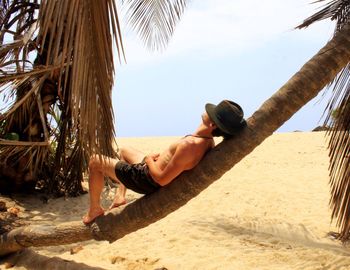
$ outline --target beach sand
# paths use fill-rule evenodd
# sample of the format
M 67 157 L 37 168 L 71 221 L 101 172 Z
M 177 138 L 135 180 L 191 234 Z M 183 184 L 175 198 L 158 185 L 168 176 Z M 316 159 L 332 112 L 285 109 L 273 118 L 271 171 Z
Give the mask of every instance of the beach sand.
M 330 196 L 328 169 L 328 154 L 325 132 L 275 133 L 221 178 L 183 207 L 157 222 L 136 232 L 132 233 L 113 243 L 90 241 L 63 246 L 29 249 L 14 256 L 1 260 L 0 269 L 5 269 L 5 263 L 16 265 L 11 269 L 163 269 L 261 269 L 350 269 L 350 248 L 333 239 L 327 234 L 337 229 L 330 220 L 331 214 L 328 204 Z M 75 198 L 60 198 L 51 200 L 46 205 L 38 198 L 27 198 L 21 205 L 21 215 L 33 224 L 58 224 L 63 222 L 80 220 L 85 213 L 88 205 L 88 194 Z M 177 137 L 162 137 L 160 138 L 138 138 L 118 139 L 118 145 L 132 145 L 146 153 L 160 151 L 169 145 Z M 105 207 L 111 202 L 113 192 L 103 194 Z M 130 201 L 137 199 L 139 195 L 129 191 L 126 198 Z M 71 248 L 81 250 L 71 255 Z

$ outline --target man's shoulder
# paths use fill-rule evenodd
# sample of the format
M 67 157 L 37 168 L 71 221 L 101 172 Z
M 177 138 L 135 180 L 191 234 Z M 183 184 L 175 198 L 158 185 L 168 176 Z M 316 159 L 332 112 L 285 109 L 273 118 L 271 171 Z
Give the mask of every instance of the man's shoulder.
M 174 158 L 176 161 L 176 163 L 180 163 L 184 165 L 186 170 L 193 168 L 193 163 L 197 158 L 200 151 L 197 144 L 191 141 L 183 141 L 178 144 L 176 151 L 176 155 L 175 153 Z
M 177 147 L 177 151 L 185 153 L 191 154 L 198 150 L 199 150 L 204 147 L 202 145 L 197 143 L 192 140 L 184 140 L 180 142 Z
M 191 150 L 197 145 L 192 141 L 188 140 L 184 140 L 180 142 L 179 143 L 177 146 L 177 150 L 184 151 Z

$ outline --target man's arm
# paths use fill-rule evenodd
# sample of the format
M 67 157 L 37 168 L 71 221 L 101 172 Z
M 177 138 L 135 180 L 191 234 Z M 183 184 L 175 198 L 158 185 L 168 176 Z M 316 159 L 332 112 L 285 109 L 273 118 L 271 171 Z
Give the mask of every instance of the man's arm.
M 145 161 L 149 169 L 149 172 L 153 179 L 162 186 L 166 185 L 173 180 L 184 171 L 190 169 L 189 166 L 191 163 L 191 152 L 187 142 L 182 144 L 179 144 L 173 156 L 163 171 L 160 169 L 155 162 L 153 155 L 147 156 Z

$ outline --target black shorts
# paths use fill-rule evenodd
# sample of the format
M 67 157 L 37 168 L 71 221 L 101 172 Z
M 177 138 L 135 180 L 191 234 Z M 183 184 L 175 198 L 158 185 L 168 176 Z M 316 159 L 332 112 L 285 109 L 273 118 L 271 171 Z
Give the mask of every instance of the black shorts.
M 161 186 L 153 180 L 149 173 L 149 169 L 145 162 L 134 164 L 130 164 L 126 162 L 122 161 L 118 161 L 115 167 L 115 173 L 120 182 L 127 188 L 141 194 L 149 194 L 154 192 L 160 188 Z

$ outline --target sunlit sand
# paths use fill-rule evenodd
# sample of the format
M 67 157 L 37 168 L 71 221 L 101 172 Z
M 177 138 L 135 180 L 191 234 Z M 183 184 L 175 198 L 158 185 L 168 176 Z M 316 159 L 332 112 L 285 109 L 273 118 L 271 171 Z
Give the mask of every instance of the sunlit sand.
M 67 263 L 71 269 L 155 269 L 163 267 L 170 270 L 179 269 L 350 269 L 350 249 L 326 234 L 337 229 L 330 222 L 331 213 L 328 206 L 329 196 L 328 156 L 325 132 L 304 133 L 303 132 L 274 134 L 220 179 L 183 207 L 158 222 L 131 234 L 113 243 L 92 241 L 63 246 L 31 249 L 6 260 L 17 263 L 13 269 L 45 269 L 50 261 L 52 269 L 59 269 Z M 33 199 L 23 206 L 22 213 L 34 224 L 57 224 L 68 221 L 80 220 L 85 213 L 88 206 L 88 194 L 77 198 L 59 198 L 44 204 L 38 199 Z M 176 138 L 171 136 L 159 138 L 126 138 L 118 139 L 119 145 L 128 144 L 147 152 L 159 152 Z M 112 202 L 113 192 L 104 192 L 105 208 Z M 127 201 L 132 201 L 140 197 L 135 193 L 127 192 Z M 73 247 L 76 251 L 70 254 Z

